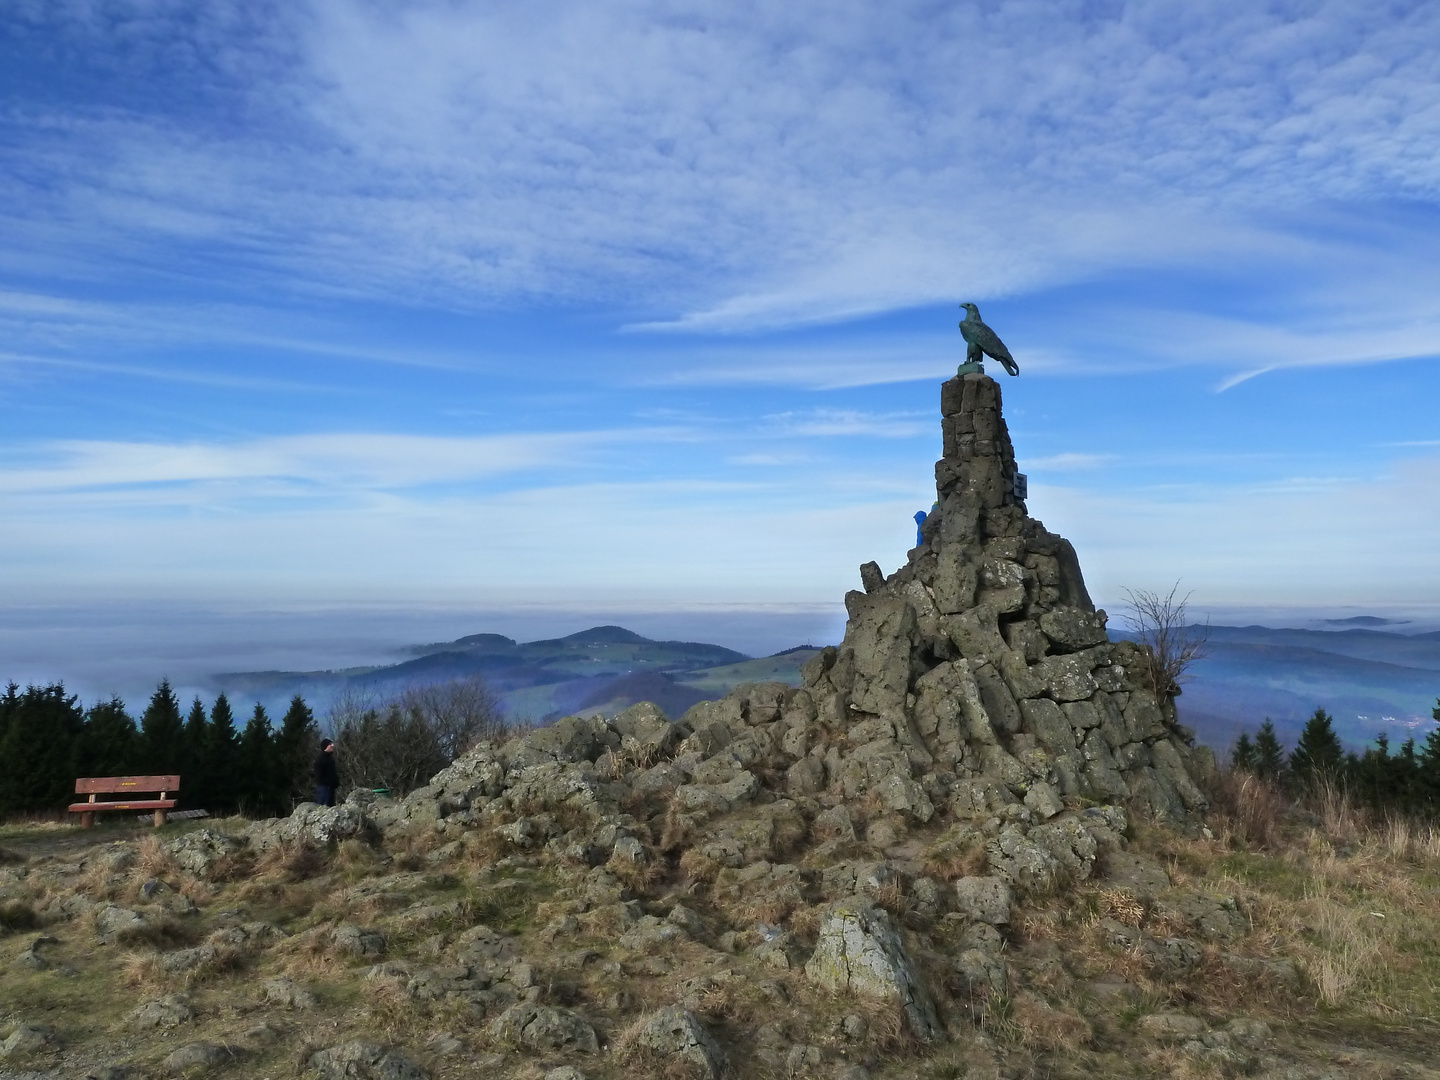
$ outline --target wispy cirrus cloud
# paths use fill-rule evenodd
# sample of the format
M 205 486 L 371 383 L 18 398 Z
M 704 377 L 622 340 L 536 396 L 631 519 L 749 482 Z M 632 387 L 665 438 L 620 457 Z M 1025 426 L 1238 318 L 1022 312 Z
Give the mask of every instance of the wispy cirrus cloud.
M 930 418 L 918 413 L 895 413 L 881 414 L 852 410 L 817 409 L 806 412 L 789 412 L 767 416 L 765 420 L 778 431 L 794 435 L 815 437 L 854 436 L 869 436 L 885 438 L 911 438 L 924 434 L 929 434 L 934 425 Z
M 559 465 L 588 450 L 629 441 L 682 436 L 677 431 L 633 430 L 456 437 L 363 433 L 336 433 L 263 438 L 225 443 L 148 443 L 89 440 L 59 441 L 12 451 L 0 471 L 0 492 L 14 495 L 163 487 L 170 489 L 217 483 L 257 482 L 271 495 L 283 484 L 295 495 L 314 495 L 317 490 L 342 491 L 393 489 L 460 482 Z
M 1440 89 L 1433 52 L 1419 45 L 1440 33 L 1433 5 L 1374 6 L 1335 0 L 1302 11 L 1172 3 L 1061 15 L 1029 5 L 794 5 L 762 16 L 717 4 L 560 4 L 535 13 L 495 5 L 418 3 L 377 7 L 340 0 L 317 0 L 290 10 L 224 5 L 197 21 L 141 5 L 26 11 L 30 22 L 85 41 L 123 26 L 142 46 L 107 61 L 118 104 L 105 110 L 54 101 L 5 116 L 4 126 L 26 165 L 8 184 L 30 249 L 61 235 L 66 258 L 182 245 L 184 273 L 202 251 L 242 282 L 286 278 L 305 290 L 336 295 L 395 295 L 460 307 L 556 296 L 605 301 L 639 297 L 643 325 L 722 331 L 836 319 L 950 298 L 1007 295 L 1126 267 L 1235 266 L 1258 252 L 1281 260 L 1313 223 L 1304 208 L 1366 200 L 1432 199 L 1440 189 Z M 160 103 L 163 92 L 201 92 L 222 105 L 204 118 Z M 162 67 L 163 58 L 192 49 L 225 56 L 225 65 Z

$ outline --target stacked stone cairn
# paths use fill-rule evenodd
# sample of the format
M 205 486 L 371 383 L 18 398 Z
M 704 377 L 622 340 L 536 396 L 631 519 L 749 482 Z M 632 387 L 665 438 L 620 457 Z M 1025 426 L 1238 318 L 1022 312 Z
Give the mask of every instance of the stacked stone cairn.
M 1105 614 L 1091 603 L 1073 545 L 1030 517 L 1016 491 L 1017 470 L 996 381 L 983 374 L 966 374 L 942 384 L 943 457 L 936 465 L 938 509 L 927 517 L 907 564 L 887 579 L 873 562 L 860 568 L 865 591 L 847 594 L 848 625 L 840 648 L 827 650 L 804 672 L 807 692 L 823 725 L 844 732 L 853 752 L 843 761 L 837 749 L 825 762 L 826 787 L 852 798 L 876 790 L 890 807 L 926 817 L 939 799 L 961 809 L 1002 812 L 1019 801 L 1043 819 L 1060 812 L 1063 797 L 1128 805 L 1158 820 L 1192 831 L 1206 803 L 1191 774 L 1214 767 L 1207 751 L 1192 750 L 1193 734 L 1178 724 L 1171 687 L 1154 687 L 1150 650 L 1138 644 L 1108 640 Z
M 943 458 L 936 465 L 938 502 L 906 564 L 887 578 L 873 562 L 860 569 L 865 590 L 848 593 L 845 638 L 804 665 L 802 686 L 752 683 L 671 721 L 647 703 L 610 717 L 570 717 L 499 745 L 481 744 L 398 803 L 358 791 L 340 808 L 301 807 L 291 818 L 254 823 L 245 837 L 225 838 L 208 829 L 177 841 L 175 855 L 198 873 L 239 846 L 326 845 L 353 835 L 403 844 L 421 837 L 432 864 L 476 867 L 475 887 L 489 888 L 498 872 L 549 874 L 544 928 L 521 941 L 479 926 L 433 943 L 443 967 L 389 960 L 374 969 L 418 1000 L 460 998 L 483 1016 L 491 1041 L 523 1052 L 589 1054 L 613 1034 L 622 1053 L 658 1055 L 712 1077 L 779 1070 L 795 1076 L 833 1059 L 832 1043 L 863 1039 L 876 1002 L 892 1007 L 919 1043 L 976 1035 L 968 1003 L 1011 991 L 1003 936 L 1015 904 L 1040 899 L 1098 871 L 1130 873 L 1136 894 L 1160 898 L 1169 885 L 1164 869 L 1124 850 L 1132 813 L 1194 834 L 1207 803 L 1196 781 L 1215 765 L 1177 722 L 1171 687 L 1155 688 L 1148 648 L 1107 638 L 1105 614 L 1090 602 L 1073 546 L 1026 514 L 996 382 L 970 373 L 942 385 Z M 603 1013 L 541 1002 L 542 973 L 603 933 L 616 970 L 661 978 L 677 955 L 697 974 L 676 977 L 669 1006 L 630 1017 L 621 997 Z M 743 985 L 766 994 L 778 1019 L 720 1033 L 703 1006 Z M 807 1043 L 804 1018 L 782 1023 L 784 1008 L 870 1000 Z M 1121 926 L 1127 946 L 1192 968 L 1200 953 L 1185 941 L 1157 942 Z M 1228 930 L 1235 913 L 1201 897 L 1173 919 Z M 380 944 L 358 955 L 384 952 L 385 927 L 367 930 Z M 413 919 L 431 919 L 436 909 L 419 904 Z

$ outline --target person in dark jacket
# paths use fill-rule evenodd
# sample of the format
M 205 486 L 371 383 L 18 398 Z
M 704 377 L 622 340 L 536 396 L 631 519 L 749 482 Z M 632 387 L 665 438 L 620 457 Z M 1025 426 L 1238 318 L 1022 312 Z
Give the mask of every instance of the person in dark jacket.
M 335 745 L 332 740 L 324 739 L 314 765 L 314 771 L 316 788 L 315 801 L 322 806 L 334 806 L 336 793 L 339 785 L 339 777 L 335 757 Z

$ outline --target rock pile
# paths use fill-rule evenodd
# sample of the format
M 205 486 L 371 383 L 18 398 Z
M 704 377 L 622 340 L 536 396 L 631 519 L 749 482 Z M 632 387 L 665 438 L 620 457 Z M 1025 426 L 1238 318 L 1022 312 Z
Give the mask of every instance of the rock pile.
M 847 594 L 848 625 L 842 646 L 814 659 L 804 681 L 822 724 L 845 732 L 852 754 L 844 761 L 838 748 L 825 759 L 825 786 L 853 798 L 872 791 L 893 808 L 923 819 L 933 812 L 937 788 L 963 812 L 1023 805 L 1043 820 L 1061 811 L 1061 796 L 1127 804 L 1159 820 L 1191 830 L 1207 803 L 1192 777 L 1214 766 L 1206 751 L 1192 750 L 1193 734 L 1179 726 L 1169 688 L 1153 686 L 1149 652 L 1135 643 L 1108 641 L 1105 613 L 1093 607 L 1072 545 L 1026 513 L 997 383 L 983 374 L 968 374 L 942 385 L 943 458 L 936 464 L 937 506 L 922 526 L 922 541 L 904 566 L 886 580 L 873 562 L 861 569 L 866 591 Z

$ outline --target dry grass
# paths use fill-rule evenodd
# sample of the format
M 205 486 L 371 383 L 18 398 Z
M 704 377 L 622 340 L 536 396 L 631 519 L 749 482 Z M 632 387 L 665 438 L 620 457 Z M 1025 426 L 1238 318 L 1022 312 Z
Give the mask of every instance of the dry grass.
M 1110 918 L 1130 926 L 1139 927 L 1145 919 L 1147 914 L 1146 906 L 1127 889 L 1108 889 L 1100 892 L 1098 897 L 1100 913 L 1106 918 Z
M 41 925 L 40 917 L 32 904 L 20 899 L 8 899 L 0 903 L 0 936 L 36 929 Z
M 1050 1051 L 1073 1051 L 1091 1040 L 1093 1034 L 1088 1022 L 1070 1005 L 1056 1007 L 1035 993 L 1019 992 L 1012 1000 L 1010 1020 L 1013 1025 L 1013 1037 L 1022 1045 Z
M 984 874 L 989 863 L 983 836 L 968 831 L 959 837 L 948 834 L 926 851 L 923 857 L 923 867 L 926 875 L 948 882 L 964 877 Z
M 631 859 L 612 855 L 605 867 L 623 884 L 638 896 L 647 896 L 666 875 L 665 868 L 648 859 Z
M 660 850 L 668 853 L 679 849 L 689 841 L 693 832 L 693 823 L 690 817 L 684 813 L 678 801 L 672 798 L 666 808 L 661 837 L 658 845 Z
M 1280 823 L 1288 801 L 1275 785 L 1243 771 L 1225 770 L 1217 775 L 1209 790 L 1212 806 L 1210 825 L 1222 840 L 1235 847 L 1273 851 L 1278 849 L 1280 842 Z
M 144 877 L 165 880 L 174 880 L 181 874 L 180 868 L 160 837 L 148 833 L 137 842 L 135 867 Z
M 680 856 L 679 867 L 683 875 L 692 883 L 706 883 L 713 882 L 723 866 L 719 861 L 705 854 L 699 848 L 690 848 Z
M 199 936 L 197 927 L 191 923 L 166 915 L 147 919 L 141 924 L 123 929 L 114 934 L 116 944 L 132 948 L 146 946 L 156 949 L 167 950 L 182 948 L 195 944 Z

